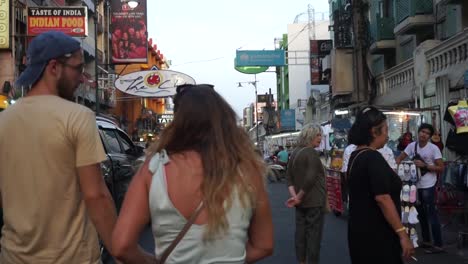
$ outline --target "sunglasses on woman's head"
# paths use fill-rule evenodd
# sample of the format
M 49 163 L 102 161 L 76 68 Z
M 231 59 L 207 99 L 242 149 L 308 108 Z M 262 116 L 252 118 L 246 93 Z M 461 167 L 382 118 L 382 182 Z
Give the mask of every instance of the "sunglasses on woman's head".
M 207 87 L 213 89 L 214 89 L 214 85 L 208 84 L 184 84 L 176 86 L 176 92 L 177 94 L 181 94 L 185 92 L 188 89 L 200 87 Z
M 214 85 L 208 84 L 182 84 L 184 85 L 180 85 L 176 86 L 176 96 L 175 94 L 173 98 L 174 106 L 174 112 L 176 112 L 178 107 L 178 100 L 184 93 L 190 89 L 194 88 L 196 89 L 197 88 L 206 87 L 214 90 Z

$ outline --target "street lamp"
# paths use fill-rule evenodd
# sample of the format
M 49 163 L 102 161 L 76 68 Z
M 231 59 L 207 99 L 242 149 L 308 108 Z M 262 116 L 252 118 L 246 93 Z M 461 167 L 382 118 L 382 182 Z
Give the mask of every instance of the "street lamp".
M 139 4 L 139 1 L 137 0 L 129 0 L 128 2 L 127 0 L 127 5 L 132 9 L 136 8 Z
M 243 87 L 242 84 L 243 83 L 247 83 L 253 85 L 255 89 L 255 105 L 254 110 L 255 108 L 255 113 L 254 118 L 255 116 L 256 134 L 256 143 L 258 147 L 259 140 L 258 123 L 258 111 L 257 107 L 258 104 L 257 99 L 258 101 L 257 90 L 257 86 L 256 73 L 255 76 L 255 80 L 252 82 L 238 82 L 238 87 Z

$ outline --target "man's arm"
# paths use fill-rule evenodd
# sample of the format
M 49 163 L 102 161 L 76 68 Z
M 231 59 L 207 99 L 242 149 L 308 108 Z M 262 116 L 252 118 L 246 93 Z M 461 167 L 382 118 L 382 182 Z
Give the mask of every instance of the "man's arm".
M 444 170 L 444 163 L 442 159 L 437 159 L 434 161 L 434 165 L 426 165 L 426 167 L 429 171 L 438 173 L 442 173 Z
M 403 151 L 401 153 L 395 160 L 398 165 L 407 157 L 409 156 Z
M 89 215 L 95 227 L 107 250 L 111 253 L 111 240 L 112 232 L 116 222 L 117 215 L 113 200 L 105 183 L 101 174 L 100 163 L 78 167 L 79 182 L 82 195 Z

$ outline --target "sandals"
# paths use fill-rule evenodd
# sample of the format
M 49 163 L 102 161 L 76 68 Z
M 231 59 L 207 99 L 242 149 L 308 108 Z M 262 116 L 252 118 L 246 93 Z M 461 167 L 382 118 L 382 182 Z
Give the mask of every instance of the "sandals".
M 443 248 L 435 246 L 433 246 L 430 248 L 425 250 L 426 253 L 429 254 L 433 254 L 448 253 Z

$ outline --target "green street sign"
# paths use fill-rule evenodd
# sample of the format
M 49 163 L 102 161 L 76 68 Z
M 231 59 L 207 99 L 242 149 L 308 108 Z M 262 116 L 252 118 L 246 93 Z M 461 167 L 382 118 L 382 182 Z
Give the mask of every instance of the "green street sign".
M 234 68 L 241 73 L 248 74 L 256 74 L 264 72 L 270 67 L 267 66 L 239 66 Z

